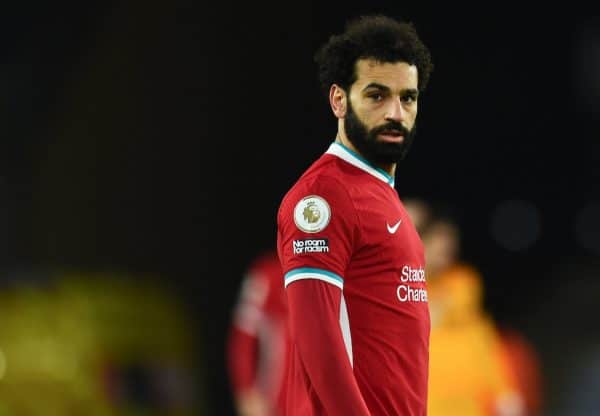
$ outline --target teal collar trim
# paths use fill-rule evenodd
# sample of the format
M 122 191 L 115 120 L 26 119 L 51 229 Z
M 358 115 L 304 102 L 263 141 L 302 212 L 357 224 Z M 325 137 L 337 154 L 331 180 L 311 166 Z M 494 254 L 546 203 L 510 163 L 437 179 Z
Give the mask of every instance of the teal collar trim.
M 334 155 L 374 176 L 380 180 L 387 183 L 394 188 L 395 178 L 390 175 L 382 169 L 373 165 L 363 157 L 342 144 L 338 142 L 333 142 L 325 153 Z

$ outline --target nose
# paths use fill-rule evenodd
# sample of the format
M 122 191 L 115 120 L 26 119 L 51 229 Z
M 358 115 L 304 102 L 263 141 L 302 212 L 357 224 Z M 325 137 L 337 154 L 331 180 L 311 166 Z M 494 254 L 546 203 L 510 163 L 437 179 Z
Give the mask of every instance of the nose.
M 387 110 L 386 117 L 387 120 L 391 120 L 400 122 L 404 120 L 406 115 L 406 111 L 404 108 L 400 97 L 397 97 L 391 101 Z

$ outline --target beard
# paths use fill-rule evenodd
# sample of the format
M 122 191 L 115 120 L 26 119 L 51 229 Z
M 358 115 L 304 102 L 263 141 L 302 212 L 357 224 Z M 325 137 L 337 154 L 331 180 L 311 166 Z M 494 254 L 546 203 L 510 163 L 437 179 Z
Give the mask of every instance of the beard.
M 382 125 L 373 128 L 369 130 L 363 122 L 358 117 L 353 109 L 349 99 L 348 100 L 348 107 L 346 116 L 344 122 L 344 126 L 347 138 L 364 157 L 373 164 L 389 164 L 396 163 L 404 159 L 414 139 L 416 131 L 415 127 L 409 130 L 400 123 L 395 121 L 390 121 Z M 396 143 L 384 142 L 378 139 L 378 135 L 387 130 L 394 130 L 398 131 L 402 134 L 403 138 L 402 142 Z

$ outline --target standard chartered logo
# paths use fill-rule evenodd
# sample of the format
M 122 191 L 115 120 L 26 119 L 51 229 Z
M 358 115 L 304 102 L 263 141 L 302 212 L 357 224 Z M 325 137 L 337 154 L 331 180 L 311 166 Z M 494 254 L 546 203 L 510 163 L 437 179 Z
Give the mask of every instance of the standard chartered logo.
M 410 283 L 425 283 L 425 272 L 423 268 L 413 268 L 408 265 L 402 267 L 400 279 L 402 283 L 397 288 L 397 297 L 402 302 L 426 302 L 428 301 L 426 288 L 418 287 L 413 287 Z
M 427 302 L 427 290 L 420 288 L 414 289 L 408 285 L 399 285 L 397 289 L 397 295 L 398 299 L 402 302 L 412 301 L 413 302 Z
M 413 268 L 409 265 L 405 265 L 402 269 L 401 276 L 401 282 L 425 282 L 425 272 L 423 268 Z

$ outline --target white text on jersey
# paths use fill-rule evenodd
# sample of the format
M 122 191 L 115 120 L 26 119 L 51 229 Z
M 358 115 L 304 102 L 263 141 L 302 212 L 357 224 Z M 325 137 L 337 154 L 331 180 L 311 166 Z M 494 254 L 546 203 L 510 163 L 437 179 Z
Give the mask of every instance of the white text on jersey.
M 322 238 L 324 239 L 309 239 L 293 240 L 293 251 L 295 255 L 299 254 L 308 253 L 329 253 L 328 239 Z

